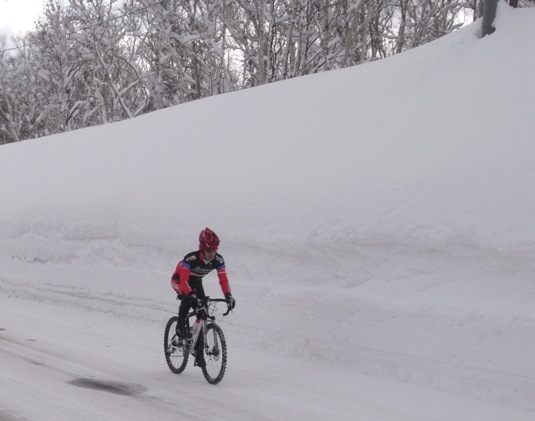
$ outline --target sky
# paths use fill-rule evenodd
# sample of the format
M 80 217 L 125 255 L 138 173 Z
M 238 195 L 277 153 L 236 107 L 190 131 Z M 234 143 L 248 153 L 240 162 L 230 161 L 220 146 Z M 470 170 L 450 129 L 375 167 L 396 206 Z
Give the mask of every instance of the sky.
M 34 27 L 34 23 L 42 12 L 43 0 L 0 0 L 0 33 L 11 34 L 16 34 L 30 30 Z
M 0 146 L 0 309 L 0 419 L 11 421 L 188 419 L 322 421 L 326 419 L 380 421 L 533 421 L 535 417 L 535 239 L 533 181 L 535 177 L 534 109 L 535 9 L 512 9 L 501 2 L 493 35 L 480 39 L 478 23 L 406 53 L 361 66 L 304 77 L 184 104 L 127 121 Z M 216 318 L 226 336 L 229 353 L 227 370 L 221 384 L 209 386 L 196 366 L 177 376 L 166 368 L 162 343 L 165 322 L 178 311 L 170 279 L 178 261 L 197 246 L 197 234 L 207 225 L 219 234 L 236 307 L 232 315 Z M 221 295 L 216 276 L 210 273 L 203 283 L 209 296 Z

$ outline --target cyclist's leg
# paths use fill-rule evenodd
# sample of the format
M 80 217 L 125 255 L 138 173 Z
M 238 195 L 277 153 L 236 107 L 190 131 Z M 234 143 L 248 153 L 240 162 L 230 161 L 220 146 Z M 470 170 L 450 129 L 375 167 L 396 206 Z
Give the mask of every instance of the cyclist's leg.
M 201 279 L 198 279 L 190 281 L 190 285 L 191 287 L 195 292 L 197 296 L 203 303 L 205 305 L 207 304 L 206 299 L 207 301 L 206 296 L 203 285 Z
M 183 338 L 187 337 L 187 316 L 190 309 L 190 305 L 189 301 L 187 297 L 183 297 L 180 304 L 178 314 L 178 319 L 176 328 L 177 336 Z
M 200 334 L 196 346 L 195 361 L 195 365 L 196 365 L 202 368 L 206 367 L 206 364 L 204 356 L 204 339 L 202 334 Z
M 198 339 L 196 345 L 196 354 L 195 352 L 196 357 L 195 364 L 200 367 L 205 367 L 204 350 L 204 346 L 203 335 L 201 334 Z M 197 296 L 203 303 L 206 307 L 207 301 L 206 296 L 201 279 L 190 281 L 190 286 L 195 292 Z

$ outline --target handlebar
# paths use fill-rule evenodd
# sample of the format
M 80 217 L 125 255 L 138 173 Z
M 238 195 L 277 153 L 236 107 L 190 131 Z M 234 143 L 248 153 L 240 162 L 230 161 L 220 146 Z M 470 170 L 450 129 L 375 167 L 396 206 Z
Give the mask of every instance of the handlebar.
M 227 300 L 225 299 L 218 298 L 214 299 L 213 299 L 209 297 L 208 298 L 208 302 L 225 302 L 226 304 Z M 228 306 L 227 310 L 224 314 L 223 312 L 223 316 L 227 316 L 232 310 L 229 305 L 229 308 Z
M 206 297 L 206 301 L 208 305 L 212 302 L 227 302 L 227 300 L 222 298 L 214 298 Z M 223 312 L 223 316 L 226 316 L 233 310 L 229 307 L 231 306 L 228 306 L 227 310 L 224 314 Z M 211 320 L 215 320 L 215 317 L 210 315 L 211 314 L 206 313 L 206 317 Z M 197 313 L 196 309 L 193 309 L 193 310 L 196 316 L 197 314 Z

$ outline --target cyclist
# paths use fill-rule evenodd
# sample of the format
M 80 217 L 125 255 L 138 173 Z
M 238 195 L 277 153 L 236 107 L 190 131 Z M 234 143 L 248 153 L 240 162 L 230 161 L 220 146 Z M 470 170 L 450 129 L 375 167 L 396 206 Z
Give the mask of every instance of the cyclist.
M 171 281 L 172 287 L 181 301 L 178 314 L 177 331 L 177 337 L 182 338 L 187 337 L 187 315 L 191 307 L 197 311 L 198 316 L 202 317 L 205 313 L 206 297 L 202 283 L 203 277 L 215 269 L 219 279 L 220 286 L 225 297 L 229 308 L 233 309 L 236 303 L 231 293 L 231 290 L 225 268 L 225 263 L 223 257 L 217 252 L 220 242 L 217 234 L 207 227 L 199 234 L 199 249 L 189 253 L 179 262 L 173 275 Z

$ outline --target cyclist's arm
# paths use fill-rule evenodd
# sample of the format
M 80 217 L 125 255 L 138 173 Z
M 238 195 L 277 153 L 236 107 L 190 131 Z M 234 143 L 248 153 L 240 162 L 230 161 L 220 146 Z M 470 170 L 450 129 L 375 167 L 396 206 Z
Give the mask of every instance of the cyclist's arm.
M 218 262 L 218 266 L 216 268 L 217 274 L 218 276 L 221 289 L 224 295 L 232 293 L 231 292 L 231 290 L 229 282 L 226 271 L 225 262 L 224 257 L 219 254 L 217 254 L 215 259 Z
M 231 290 L 228 278 L 226 273 L 225 266 L 223 266 L 217 269 L 217 273 L 222 291 L 225 295 L 231 292 Z
M 193 291 L 189 285 L 190 271 L 190 266 L 182 261 L 178 265 L 172 277 L 171 283 L 173 288 L 177 294 L 181 294 L 187 296 Z
M 179 273 L 182 262 L 183 261 L 180 261 L 177 266 L 172 276 L 171 281 L 171 285 L 174 290 L 177 294 L 179 294 L 180 278 Z
M 190 272 L 190 267 L 187 263 L 183 263 L 179 271 L 180 283 L 179 289 L 181 293 L 187 296 L 192 292 L 192 290 L 189 284 Z

